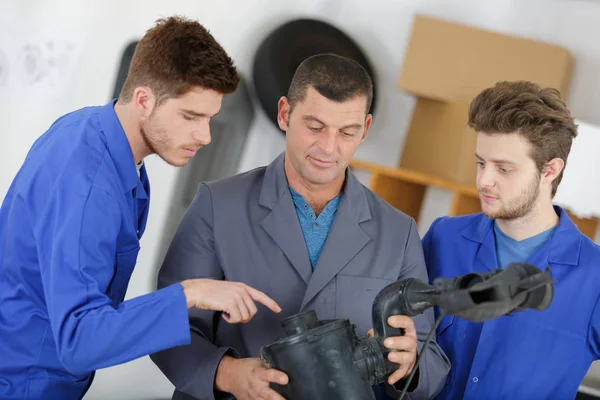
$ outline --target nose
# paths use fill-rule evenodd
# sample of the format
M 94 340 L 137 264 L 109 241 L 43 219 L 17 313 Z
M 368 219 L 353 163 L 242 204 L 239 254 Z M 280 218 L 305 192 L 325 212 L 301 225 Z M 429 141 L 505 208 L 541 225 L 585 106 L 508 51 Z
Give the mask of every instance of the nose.
M 318 144 L 320 149 L 326 154 L 331 154 L 334 152 L 337 145 L 337 132 L 334 130 L 325 130 L 320 136 Z
M 495 183 L 494 169 L 490 167 L 485 165 L 478 165 L 477 178 L 477 186 L 481 188 L 486 187 L 494 187 Z
M 208 119 L 201 122 L 197 128 L 192 132 L 192 139 L 196 142 L 203 146 L 207 145 L 211 142 L 211 138 L 210 125 Z

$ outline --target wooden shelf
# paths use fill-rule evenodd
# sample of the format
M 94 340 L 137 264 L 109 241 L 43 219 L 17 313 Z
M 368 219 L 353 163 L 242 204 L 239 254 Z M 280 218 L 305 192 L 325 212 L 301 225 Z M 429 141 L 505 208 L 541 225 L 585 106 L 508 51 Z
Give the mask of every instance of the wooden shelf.
M 447 190 L 452 193 L 452 201 L 448 215 L 453 216 L 465 215 L 481 211 L 479 195 L 475 186 L 463 184 L 405 169 L 382 166 L 377 164 L 353 159 L 349 166 L 354 170 L 364 170 L 370 172 L 369 189 L 397 208 L 419 221 L 423 201 L 427 187 L 434 187 Z M 594 240 L 598 226 L 598 219 L 594 218 L 588 219 L 577 218 L 567 211 L 574 222 L 582 233 Z

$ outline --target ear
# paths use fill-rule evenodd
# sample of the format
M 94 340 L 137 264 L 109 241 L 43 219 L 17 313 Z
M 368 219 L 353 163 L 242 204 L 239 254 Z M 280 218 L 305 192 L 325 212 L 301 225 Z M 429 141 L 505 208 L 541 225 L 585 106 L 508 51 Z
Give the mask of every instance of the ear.
M 146 87 L 138 87 L 134 89 L 133 98 L 133 102 L 134 106 L 141 118 L 148 118 L 152 113 L 156 105 L 156 99 L 153 93 L 150 88 Z
M 282 96 L 278 102 L 278 113 L 277 118 L 280 129 L 284 131 L 287 131 L 289 121 L 290 111 L 289 113 L 290 107 L 289 102 L 285 96 Z
M 542 173 L 542 178 L 543 182 L 547 184 L 551 184 L 558 176 L 562 172 L 564 168 L 565 162 L 560 158 L 554 158 L 545 164 Z
M 364 131 L 360 142 L 362 145 L 362 143 L 366 138 L 368 134 L 370 127 L 372 123 L 372 114 L 367 114 L 365 121 Z

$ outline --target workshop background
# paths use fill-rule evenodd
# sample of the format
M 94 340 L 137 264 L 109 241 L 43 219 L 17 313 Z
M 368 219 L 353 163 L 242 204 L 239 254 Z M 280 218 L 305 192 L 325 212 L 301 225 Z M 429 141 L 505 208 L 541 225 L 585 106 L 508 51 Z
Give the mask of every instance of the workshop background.
M 113 96 L 133 45 L 159 17 L 179 14 L 198 19 L 230 53 L 242 75 L 241 89 L 225 99 L 222 114 L 213 124 L 213 144 L 199 152 L 186 168 L 177 169 L 152 156 L 145 160 L 152 185 L 152 202 L 147 227 L 127 298 L 153 291 L 157 270 L 173 231 L 199 180 L 218 178 L 267 164 L 284 149 L 284 137 L 269 116 L 277 104 L 265 108 L 258 98 L 255 82 L 269 83 L 254 75 L 257 53 L 266 37 L 284 24 L 297 19 L 316 19 L 340 30 L 358 46 L 372 67 L 376 85 L 376 106 L 371 134 L 356 154 L 355 170 L 365 184 L 416 219 L 423 234 L 433 219 L 442 215 L 457 215 L 476 210 L 478 204 L 473 189 L 472 133 L 464 127 L 466 105 L 472 90 L 496 76 L 524 76 L 561 87 L 570 109 L 582 126 L 581 138 L 570 159 L 563 191 L 556 199 L 579 218 L 580 228 L 598 242 L 598 216 L 600 205 L 600 185 L 597 179 L 600 127 L 600 0 L 305 0 L 293 2 L 273 0 L 136 0 L 127 1 L 105 0 L 3 0 L 0 4 L 0 200 L 3 199 L 30 146 L 59 115 L 84 106 L 106 104 Z M 170 399 L 173 387 L 147 356 L 132 362 L 99 371 L 85 399 Z M 600 397 L 600 366 L 594 364 L 581 386 L 581 392 Z M 419 132 L 431 134 L 431 148 L 425 148 Z M 457 76 L 439 76 L 435 69 L 442 64 L 446 73 L 459 71 Z M 538 66 L 527 59 L 533 54 L 540 55 Z M 475 80 L 472 85 L 461 81 L 466 75 Z M 452 160 L 446 158 L 440 149 L 446 149 Z M 580 193 L 584 184 L 592 192 Z M 581 184 L 572 177 L 582 177 Z

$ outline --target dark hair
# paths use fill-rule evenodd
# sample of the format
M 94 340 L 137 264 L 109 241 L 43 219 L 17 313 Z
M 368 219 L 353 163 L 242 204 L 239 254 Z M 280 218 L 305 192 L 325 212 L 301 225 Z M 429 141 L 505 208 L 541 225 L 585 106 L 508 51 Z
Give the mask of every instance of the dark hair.
M 468 126 L 478 132 L 493 134 L 505 134 L 517 132 L 528 140 L 532 145 L 531 155 L 540 173 L 545 164 L 555 158 L 561 158 L 566 163 L 571 147 L 573 138 L 577 136 L 577 126 L 567 107 L 561 98 L 559 91 L 553 88 L 543 88 L 539 85 L 528 81 L 516 81 L 514 82 L 499 82 L 492 87 L 484 90 L 473 100 L 470 106 L 468 121 Z M 554 181 L 552 189 L 553 198 L 563 176 L 564 168 Z
M 359 95 L 365 96 L 367 100 L 366 111 L 370 109 L 373 96 L 373 87 L 371 78 L 365 69 L 357 61 L 338 55 L 327 53 L 312 56 L 304 60 L 296 70 L 289 88 L 287 97 L 291 110 L 297 102 L 302 102 L 305 98 L 308 87 L 313 87 L 320 95 L 337 102 L 343 102 L 351 99 Z
M 235 91 L 239 82 L 239 76 L 231 59 L 225 51 L 209 32 L 200 24 L 196 21 L 177 16 L 157 20 L 155 26 L 148 30 L 138 43 L 132 58 L 127 77 L 121 90 L 119 100 L 126 103 L 130 101 L 135 88 L 141 86 L 148 86 L 157 98 L 158 103 L 173 97 L 179 97 L 195 87 L 214 90 L 225 95 Z

